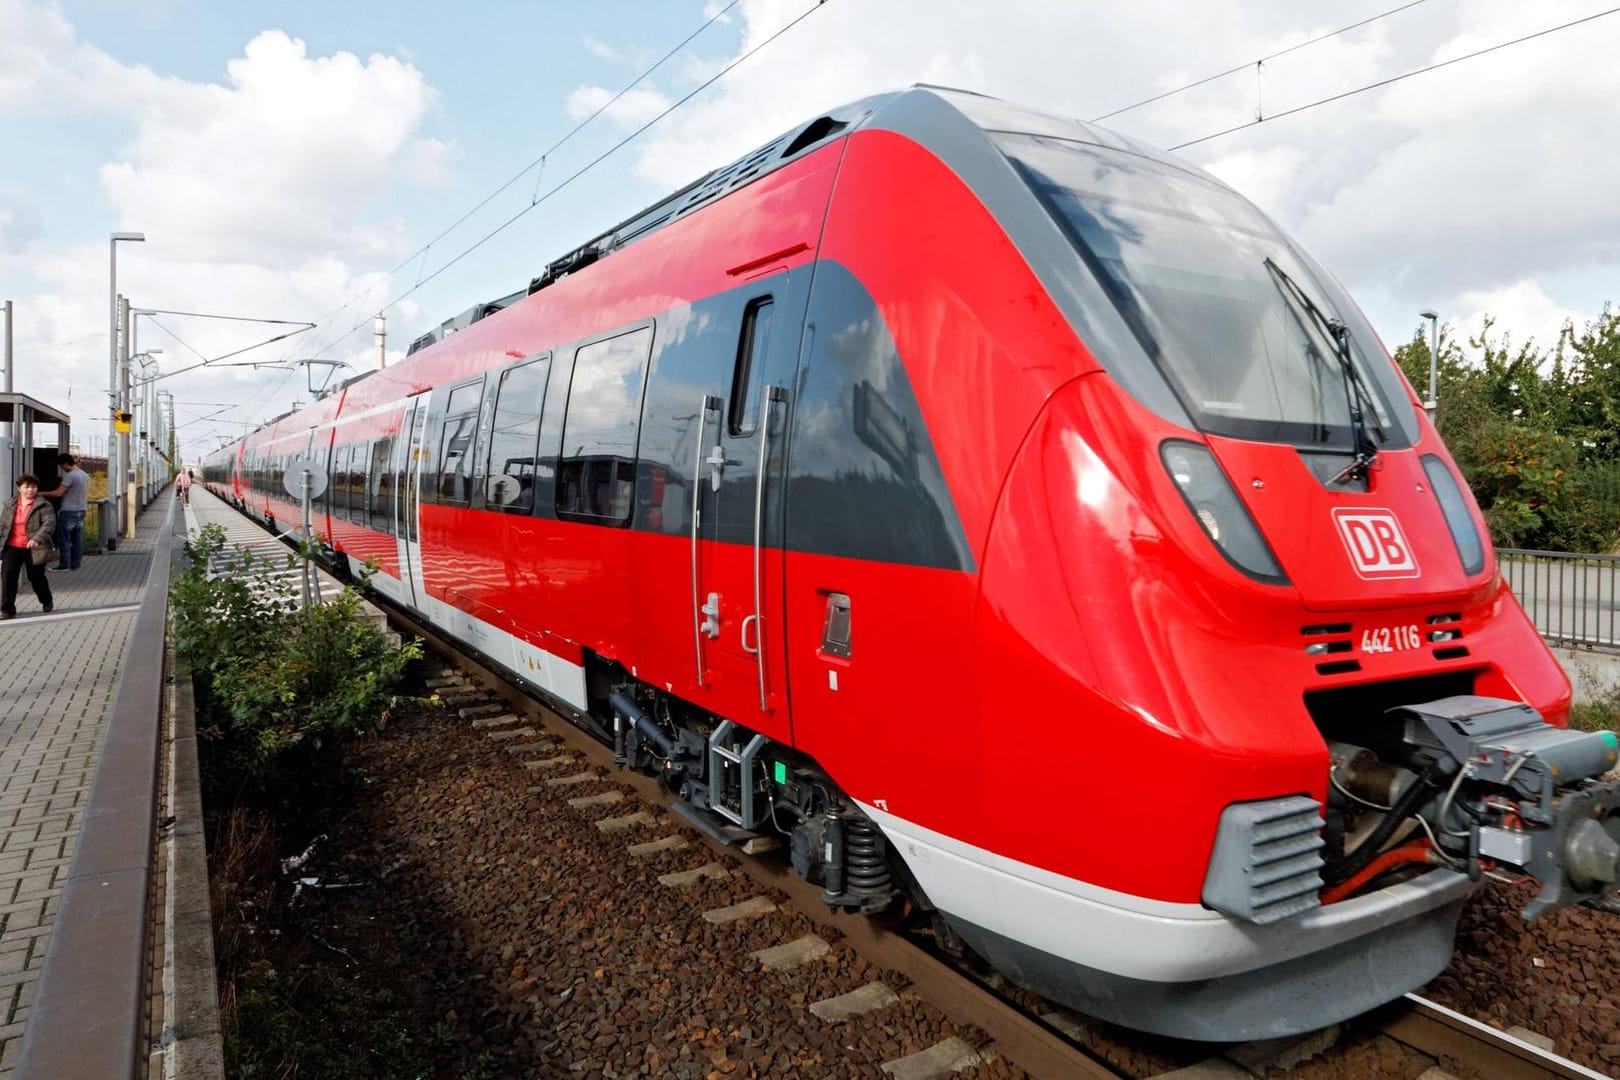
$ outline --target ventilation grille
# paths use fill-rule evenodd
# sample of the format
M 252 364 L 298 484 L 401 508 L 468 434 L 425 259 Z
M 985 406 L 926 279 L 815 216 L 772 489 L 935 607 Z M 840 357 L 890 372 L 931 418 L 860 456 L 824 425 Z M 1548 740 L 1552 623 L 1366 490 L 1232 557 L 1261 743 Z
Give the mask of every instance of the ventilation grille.
M 1459 642 L 1463 636 L 1461 612 L 1444 612 L 1426 616 L 1421 640 L 1406 648 L 1415 649 L 1418 645 L 1431 647 L 1435 660 L 1444 661 L 1468 657 L 1471 652 Z M 1308 656 L 1324 658 L 1355 651 L 1355 625 L 1350 622 L 1305 625 L 1300 629 L 1301 636 L 1307 639 L 1304 650 Z M 1315 665 L 1318 674 L 1328 676 L 1347 674 L 1363 670 L 1361 663 L 1354 659 L 1324 660 Z
M 1323 821 L 1318 802 L 1303 795 L 1232 805 L 1223 810 L 1203 894 L 1204 904 L 1227 915 L 1258 924 L 1272 923 L 1319 906 L 1323 863 L 1321 854 Z
M 1469 650 L 1458 643 L 1463 636 L 1461 624 L 1462 618 L 1461 613 L 1451 612 L 1431 615 L 1426 619 L 1427 627 L 1425 633 L 1427 643 L 1439 646 L 1435 648 L 1433 654 L 1436 660 L 1445 661 L 1469 656 Z
M 676 211 L 676 216 L 687 213 L 744 184 L 756 177 L 786 140 L 785 136 L 756 150 L 746 157 L 717 171 L 695 188 Z
M 1308 625 L 1302 627 L 1300 633 L 1308 640 L 1304 650 L 1307 656 L 1318 657 L 1351 652 L 1354 647 L 1352 638 L 1353 626 L 1350 622 Z M 1338 660 L 1316 663 L 1316 671 L 1323 676 L 1359 671 L 1362 667 L 1357 660 Z

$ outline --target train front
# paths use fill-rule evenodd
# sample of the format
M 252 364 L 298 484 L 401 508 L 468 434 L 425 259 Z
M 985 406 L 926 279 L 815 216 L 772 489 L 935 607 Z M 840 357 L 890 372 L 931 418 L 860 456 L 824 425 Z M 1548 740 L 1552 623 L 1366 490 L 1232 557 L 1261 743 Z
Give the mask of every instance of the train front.
M 1614 734 L 1566 731 L 1570 684 L 1498 574 L 1484 522 L 1454 462 L 1362 314 L 1332 277 L 1243 198 L 1186 164 L 1094 129 L 966 97 L 955 101 L 1002 158 L 981 161 L 941 117 L 930 136 L 1002 224 L 1100 370 L 1072 379 L 1046 401 L 1004 483 L 981 567 L 978 759 L 988 780 L 979 811 L 992 856 L 921 834 L 900 839 L 911 870 L 968 943 L 1018 980 L 1098 1016 L 1181 1037 L 1241 1040 L 1297 1032 L 1346 1018 L 1421 985 L 1447 966 L 1460 903 L 1480 878 L 1537 879 L 1527 918 L 1573 903 L 1614 907 L 1620 868 L 1620 784 L 1600 778 L 1617 764 Z

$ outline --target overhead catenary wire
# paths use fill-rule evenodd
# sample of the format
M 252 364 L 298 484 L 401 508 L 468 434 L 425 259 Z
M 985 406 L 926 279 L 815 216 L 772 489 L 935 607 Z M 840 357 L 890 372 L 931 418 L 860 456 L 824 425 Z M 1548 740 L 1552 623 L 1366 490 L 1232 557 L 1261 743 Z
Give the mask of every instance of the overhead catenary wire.
M 428 283 L 623 148 L 741 64 L 774 42 L 825 4 L 828 0 L 815 0 L 814 4 L 752 48 L 729 63 L 661 112 L 541 195 L 533 197 L 526 206 L 429 274 L 419 275 L 416 283 L 378 309 L 388 310 Z M 739 0 L 733 1 L 617 95 L 621 97 L 715 20 L 730 10 Z M 373 318 L 369 314 L 336 338 L 311 350 L 317 355 L 327 352 L 369 325 Z M 390 272 L 389 277 L 420 256 L 451 230 L 446 229 Z M 555 145 L 559 146 L 609 106 L 611 100 L 580 123 Z M 324 322 L 370 291 L 369 287 L 316 322 Z M 479 205 L 484 205 L 534 166 L 532 162 Z M 274 397 L 285 383 L 285 378 L 259 400 Z M 554 150 L 555 146 L 535 160 L 540 161 Z M 476 207 L 459 220 L 458 224 L 476 211 Z
M 384 281 L 392 277 L 421 257 L 425 268 L 428 253 L 432 247 L 500 195 L 530 171 L 544 164 L 549 155 L 554 153 L 697 38 L 736 7 L 740 0 L 731 0 L 616 93 L 504 182 L 404 259 L 384 276 Z M 377 282 L 359 291 L 319 319 L 318 324 L 333 318 L 378 287 Z M 323 347 L 319 351 L 331 348 L 352 334 L 352 330 Z M 417 285 L 423 283 L 419 270 Z
M 754 47 L 732 61 L 668 107 L 515 213 L 492 230 L 384 305 L 383 310 L 391 308 L 446 271 L 565 188 L 623 148 L 734 69 L 771 44 L 824 5 L 828 0 L 817 0 L 814 4 Z M 372 319 L 367 316 L 322 350 L 331 348 L 368 325 Z
M 1404 4 L 1330 32 L 1325 33 L 1288 47 L 1184 84 L 1092 118 L 1090 122 L 1096 123 L 1171 97 L 1232 75 L 1255 68 L 1269 61 L 1392 16 L 1427 2 L 1429 0 L 1410 0 Z
M 1170 146 L 1167 150 L 1174 151 L 1197 145 L 1247 129 L 1396 83 L 1415 76 L 1427 73 L 1597 20 L 1620 12 L 1620 6 L 1609 9 L 1530 33 L 1456 57 L 1434 63 L 1394 76 L 1370 83 L 1266 116 L 1242 123 L 1217 132 Z
M 199 358 L 198 363 L 160 373 L 147 382 L 168 378 L 204 367 L 235 367 L 240 366 L 263 367 L 278 366 L 276 361 L 262 361 L 223 365 L 220 361 L 293 337 L 312 329 L 314 324 L 281 320 L 244 320 L 259 322 L 272 322 L 295 326 L 296 329 L 271 337 L 265 340 L 212 357 L 207 356 L 155 318 L 150 318 L 153 325 Z M 218 318 L 236 318 L 226 316 Z

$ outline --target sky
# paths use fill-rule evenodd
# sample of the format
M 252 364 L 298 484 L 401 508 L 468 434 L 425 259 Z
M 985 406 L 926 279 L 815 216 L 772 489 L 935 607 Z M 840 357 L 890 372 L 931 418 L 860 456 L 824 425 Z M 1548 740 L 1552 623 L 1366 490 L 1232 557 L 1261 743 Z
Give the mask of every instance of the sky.
M 1611 137 L 1620 89 L 1620 17 L 1599 0 L 1342 0 L 1336 3 L 1031 0 L 529 0 L 472 5 L 160 0 L 0 0 L 0 298 L 14 301 L 15 389 L 71 412 L 82 448 L 96 453 L 107 429 L 110 233 L 140 231 L 146 242 L 118 244 L 117 286 L 136 308 L 316 323 L 315 329 L 194 368 L 294 327 L 163 314 L 136 318 L 136 342 L 164 372 L 188 460 L 291 406 L 336 369 L 301 359 L 373 366 L 373 316 L 385 311 L 391 360 L 417 335 L 475 303 L 521 289 L 546 263 L 690 180 L 836 104 L 918 82 L 957 86 L 1087 121 L 1230 68 L 1237 72 L 1102 121 L 1105 126 L 1176 151 L 1251 197 L 1344 282 L 1391 349 L 1420 331 L 1419 310 L 1432 308 L 1459 342 L 1495 318 L 1495 333 L 1551 346 L 1565 322 L 1580 328 L 1620 294 L 1620 142 Z M 1311 103 L 1592 15 L 1591 21 L 1318 106 Z

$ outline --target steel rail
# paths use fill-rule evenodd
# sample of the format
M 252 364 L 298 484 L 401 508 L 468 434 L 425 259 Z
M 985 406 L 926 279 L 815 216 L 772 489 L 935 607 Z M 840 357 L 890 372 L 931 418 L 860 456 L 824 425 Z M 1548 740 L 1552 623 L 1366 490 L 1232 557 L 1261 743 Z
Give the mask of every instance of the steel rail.
M 992 1038 L 995 1051 L 1037 1078 L 1119 1080 L 1129 1075 L 914 943 L 866 917 L 833 913 L 821 900 L 821 891 L 778 860 L 739 859 L 744 872 L 762 885 L 786 893 L 797 910 L 816 924 L 836 932 L 868 961 L 907 977 L 920 996 L 955 1022 L 979 1028 Z M 1349 1026 L 1383 1035 L 1437 1061 L 1459 1061 L 1492 1080 L 1611 1080 L 1598 1072 L 1420 996 L 1411 994 L 1346 1022 Z M 643 800 L 668 811 L 678 800 L 654 778 L 613 766 L 612 749 L 481 655 L 475 648 L 449 637 L 379 593 L 372 597 L 397 625 L 420 638 L 474 676 L 521 715 L 538 720 L 548 735 L 600 766 L 612 769 L 615 781 L 630 786 Z M 696 837 L 717 854 L 727 853 L 726 846 L 699 831 Z
M 919 994 L 956 1022 L 977 1027 L 992 1036 L 996 1051 L 1035 1077 L 1117 1079 L 1130 1076 L 900 935 L 865 917 L 834 914 L 821 900 L 821 889 L 799 877 L 782 861 L 743 857 L 742 869 L 762 885 L 787 894 L 797 910 L 818 925 L 837 931 L 863 958 L 909 978 Z M 1462 1061 L 1490 1080 L 1611 1080 L 1604 1075 L 1413 993 L 1348 1023 L 1384 1035 L 1438 1061 Z M 613 780 L 630 786 L 645 800 L 667 810 L 678 800 L 653 778 L 612 766 L 612 750 L 466 647 L 390 604 L 385 605 L 390 617 L 468 670 L 518 712 L 540 719 L 549 735 L 599 765 L 614 769 Z M 698 837 L 718 854 L 728 849 L 701 832 Z
M 956 1023 L 977 1027 L 992 1037 L 995 1051 L 1037 1078 L 1056 1080 L 1119 1080 L 1128 1076 L 941 961 L 863 916 L 836 915 L 820 901 L 821 889 L 794 874 L 789 866 L 774 860 L 741 858 L 744 871 L 761 884 L 787 893 L 798 912 L 841 935 L 861 956 L 910 980 L 918 994 Z M 391 619 L 470 672 L 523 716 L 538 717 L 550 736 L 599 765 L 612 768 L 612 750 L 488 663 L 466 644 L 449 638 L 379 596 Z M 667 810 L 677 800 L 653 778 L 628 770 L 614 769 L 614 781 L 631 786 L 642 799 Z M 729 849 L 699 832 L 696 836 L 718 854 Z
M 1411 992 L 1402 999 L 1355 1021 L 1438 1060 L 1447 1058 L 1461 1061 L 1492 1080 L 1609 1080 L 1607 1076 Z

